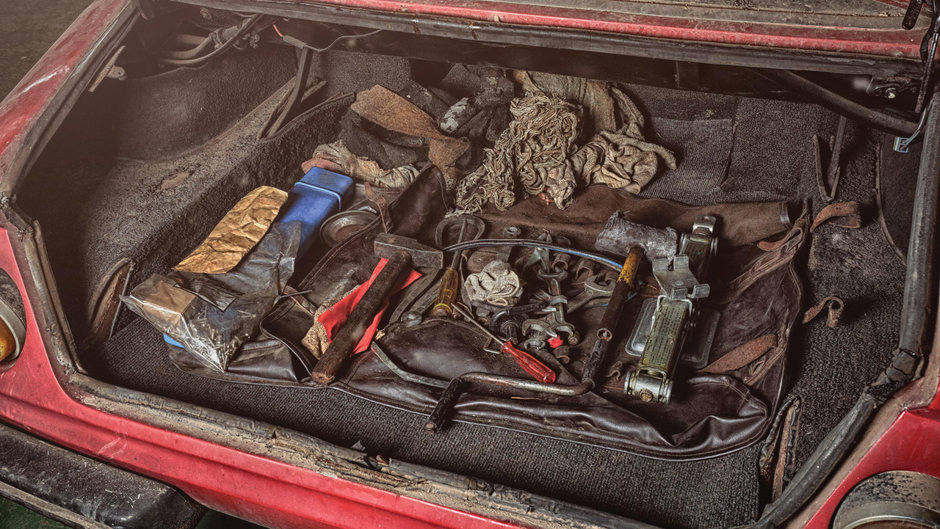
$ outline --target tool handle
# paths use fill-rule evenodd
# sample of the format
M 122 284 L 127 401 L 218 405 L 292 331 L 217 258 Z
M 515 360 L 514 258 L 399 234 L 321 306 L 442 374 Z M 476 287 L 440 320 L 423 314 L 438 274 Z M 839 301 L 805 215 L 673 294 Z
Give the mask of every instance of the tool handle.
M 511 342 L 507 341 L 502 344 L 501 351 L 513 356 L 517 364 L 525 371 L 538 381 L 544 383 L 554 383 L 556 379 L 556 375 L 550 368 L 528 353 L 515 347 Z
M 459 377 L 453 378 L 444 391 L 440 399 L 429 417 L 425 427 L 427 431 L 434 433 L 440 430 L 447 421 L 458 399 L 461 395 L 468 384 Z
M 453 305 L 457 299 L 459 285 L 459 276 L 458 271 L 454 268 L 447 268 L 444 273 L 433 309 L 433 315 L 440 317 L 452 316 L 453 311 Z
M 619 276 L 616 282 L 598 330 L 598 338 L 594 345 L 588 361 L 582 373 L 582 382 L 594 381 L 598 372 L 602 367 L 605 361 L 610 341 L 614 338 L 614 334 L 620 321 L 623 309 L 630 292 L 635 289 L 640 262 L 644 254 L 643 248 L 639 246 L 633 246 L 629 252 L 625 260 Z
M 382 307 L 386 298 L 398 283 L 401 275 L 411 267 L 411 256 L 403 251 L 393 254 L 349 315 L 344 324 L 332 338 L 329 345 L 315 366 L 311 376 L 313 381 L 323 384 L 331 383 L 378 312 Z

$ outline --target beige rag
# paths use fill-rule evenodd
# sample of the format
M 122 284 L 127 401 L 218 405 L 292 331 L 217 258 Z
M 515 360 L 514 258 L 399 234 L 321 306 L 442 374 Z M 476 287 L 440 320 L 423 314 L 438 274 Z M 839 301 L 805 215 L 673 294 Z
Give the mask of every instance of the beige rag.
M 610 86 L 610 93 L 619 110 L 623 125 L 615 132 L 601 131 L 577 151 L 569 160 L 570 168 L 577 176 L 580 185 L 605 184 L 614 189 L 624 189 L 631 193 L 636 194 L 651 181 L 658 171 L 660 158 L 671 170 L 677 167 L 675 155 L 664 147 L 645 141 L 642 132 L 644 121 L 643 117 L 633 102 L 621 90 Z
M 318 308 L 313 315 L 313 322 L 301 342 L 304 347 L 318 360 L 326 350 L 330 342 L 330 338 L 324 325 L 319 321 L 321 316 L 335 304 L 340 300 L 344 299 L 360 286 L 357 286 L 337 297 L 328 301 Z
M 442 133 L 432 118 L 412 103 L 384 87 L 377 85 L 358 94 L 356 100 L 351 106 L 351 110 L 363 118 L 385 129 L 416 137 L 425 138 L 429 144 L 428 159 L 443 172 L 448 190 L 453 190 L 457 184 L 458 173 L 456 162 L 469 149 L 469 141 L 465 138 L 453 138 Z
M 480 272 L 468 275 L 464 283 L 464 288 L 469 302 L 483 302 L 494 306 L 509 307 L 516 305 L 519 301 L 523 291 L 519 277 L 507 262 L 499 260 L 492 260 Z
M 314 321 L 312 326 L 308 330 L 301 343 L 315 358 L 319 359 L 330 343 L 329 337 L 323 324 L 319 322 L 319 318 L 328 310 L 328 306 L 324 305 L 317 309 L 313 316 Z
M 616 104 L 609 93 L 609 82 L 545 73 L 521 71 L 513 71 L 513 78 L 522 88 L 524 93 L 544 93 L 582 106 L 582 120 L 581 141 L 586 140 L 602 131 L 613 131 L 619 128 Z
M 267 186 L 262 186 L 253 190 L 240 200 L 218 223 L 203 242 L 173 269 L 183 272 L 214 274 L 225 273 L 233 269 L 267 232 L 288 195 L 285 191 Z
M 564 209 L 569 203 L 576 183 L 566 168 L 566 160 L 576 149 L 575 141 L 579 134 L 579 107 L 540 92 L 512 100 L 510 106 L 511 122 L 498 138 L 493 148 L 484 149 L 485 159 L 481 167 L 460 181 L 457 190 L 457 211 L 463 213 L 478 213 L 488 201 L 504 211 L 516 202 L 516 178 L 527 196 L 537 195 L 546 192 L 558 208 Z
M 511 107 L 512 121 L 491 150 L 486 148 L 483 166 L 460 182 L 457 197 L 458 212 L 477 213 L 489 202 L 502 211 L 513 205 L 518 197 L 515 189 L 516 177 L 528 196 L 546 194 L 557 207 L 564 209 L 569 204 L 575 188 L 597 183 L 636 194 L 658 173 L 660 160 L 671 169 L 676 169 L 676 159 L 672 152 L 661 146 L 645 141 L 642 132 L 645 120 L 639 110 L 625 93 L 609 83 L 556 75 L 517 71 L 514 75 L 526 94 L 525 98 L 514 100 Z M 574 144 L 582 134 L 591 137 L 580 149 Z M 526 171 L 525 164 L 536 165 L 535 171 Z
M 419 172 L 413 165 L 406 165 L 387 170 L 382 169 L 378 163 L 368 158 L 357 156 L 348 149 L 343 140 L 317 146 L 311 158 L 302 164 L 302 169 L 306 174 L 313 166 L 349 176 L 354 179 L 385 188 L 401 188 L 406 186 L 414 180 Z

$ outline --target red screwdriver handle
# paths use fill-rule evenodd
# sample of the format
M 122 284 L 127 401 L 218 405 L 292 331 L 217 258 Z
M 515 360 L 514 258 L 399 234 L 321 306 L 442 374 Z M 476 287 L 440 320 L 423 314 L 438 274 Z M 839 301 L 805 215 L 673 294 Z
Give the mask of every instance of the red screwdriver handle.
M 556 374 L 548 367 L 528 353 L 517 348 L 509 341 L 507 341 L 501 345 L 501 351 L 512 355 L 519 366 L 538 381 L 544 383 L 554 383 L 556 379 Z

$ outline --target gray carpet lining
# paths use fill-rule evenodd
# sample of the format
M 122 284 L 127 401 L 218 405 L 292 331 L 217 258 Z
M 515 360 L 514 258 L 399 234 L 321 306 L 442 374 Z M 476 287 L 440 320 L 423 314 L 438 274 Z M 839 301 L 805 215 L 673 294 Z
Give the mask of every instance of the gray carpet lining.
M 433 436 L 424 431 L 426 417 L 379 405 L 330 389 L 326 390 L 242 385 L 201 378 L 178 370 L 169 362 L 160 334 L 139 318 L 92 355 L 95 363 L 87 366 L 98 379 L 309 433 L 346 448 L 360 442 L 367 453 L 417 463 L 615 513 L 667 527 L 719 527 L 748 520 L 756 511 L 756 474 L 757 446 L 709 461 L 667 462 L 581 444 L 479 425 L 457 423 Z

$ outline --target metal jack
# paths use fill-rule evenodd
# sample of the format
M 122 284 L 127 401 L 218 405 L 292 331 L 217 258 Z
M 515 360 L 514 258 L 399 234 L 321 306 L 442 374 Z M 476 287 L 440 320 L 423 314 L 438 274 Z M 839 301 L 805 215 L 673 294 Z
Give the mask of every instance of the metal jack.
M 624 388 L 625 394 L 638 397 L 642 400 L 669 404 L 672 394 L 674 373 L 687 336 L 696 318 L 696 300 L 706 298 L 710 292 L 710 285 L 699 282 L 698 277 L 704 278 L 709 263 L 717 247 L 717 239 L 714 235 L 716 220 L 713 216 L 699 216 L 694 223 L 692 232 L 681 237 L 679 253 L 674 257 L 653 260 L 653 274 L 662 292 L 652 303 L 652 310 L 641 311 L 651 315 L 648 320 L 641 317 L 628 346 L 628 352 L 641 351 L 642 355 L 637 366 L 628 372 Z

